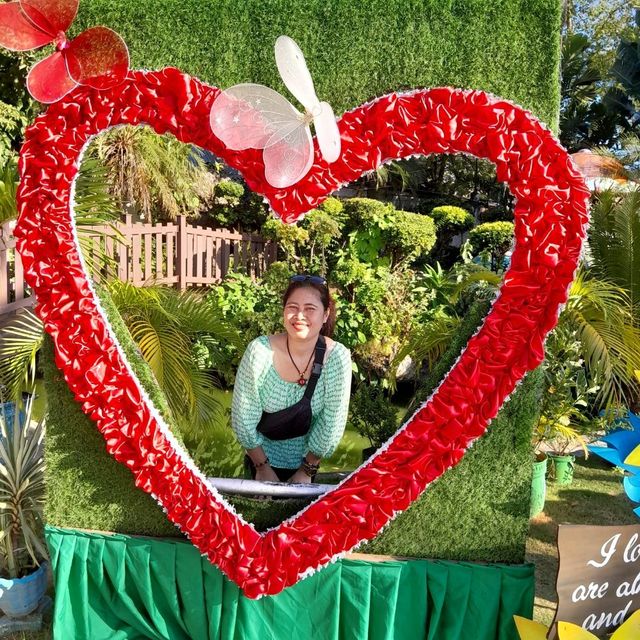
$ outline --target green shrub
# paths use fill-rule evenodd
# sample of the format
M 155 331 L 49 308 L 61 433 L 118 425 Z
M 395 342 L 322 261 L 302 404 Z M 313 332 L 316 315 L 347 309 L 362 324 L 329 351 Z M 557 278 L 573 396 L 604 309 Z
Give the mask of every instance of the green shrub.
M 416 261 L 422 259 L 428 255 L 435 243 L 436 239 L 434 220 L 428 216 L 404 211 L 396 211 L 393 223 L 389 231 L 389 244 L 395 255 L 394 264 L 405 258 Z
M 397 420 L 397 411 L 380 387 L 361 383 L 350 401 L 350 422 L 359 434 L 369 439 L 372 447 L 378 448 L 394 434 L 399 426 Z
M 487 252 L 491 257 L 491 262 L 492 268 L 499 266 L 505 254 L 510 248 L 512 244 L 514 235 L 514 224 L 506 221 L 482 223 L 469 232 L 469 239 L 473 248 L 475 253 Z
M 239 207 L 239 211 L 237 217 L 237 224 L 244 230 L 256 233 L 260 233 L 262 226 L 271 216 L 269 208 L 260 195 L 250 190 L 246 190 Z
M 416 313 L 411 292 L 415 278 L 412 271 L 405 269 L 390 269 L 385 265 L 373 266 L 354 258 L 342 257 L 331 274 L 331 282 L 339 286 L 336 298 L 338 315 L 335 338 L 351 348 L 359 379 L 380 380 L 385 384 L 390 364 L 406 334 L 410 331 Z
M 303 222 L 303 227 L 308 231 L 309 237 L 309 242 L 308 271 L 318 271 L 321 275 L 326 276 L 328 267 L 327 260 L 327 253 L 331 247 L 337 248 L 337 242 L 341 236 L 342 227 L 339 221 L 334 217 L 321 208 L 320 208 L 308 214 Z M 314 270 L 313 266 L 319 259 L 319 268 Z
M 319 206 L 318 210 L 323 212 L 335 220 L 342 227 L 346 220 L 346 215 L 344 211 L 344 206 L 343 201 L 336 197 L 329 197 Z
M 466 210 L 460 207 L 447 205 L 449 206 L 440 206 L 433 209 L 430 214 L 435 223 L 438 234 L 441 234 L 450 238 L 458 234 L 464 233 L 473 227 L 474 223 L 474 217 Z
M 393 223 L 393 216 L 395 211 L 392 205 L 376 200 L 365 198 L 352 198 L 344 201 L 344 214 L 346 218 L 344 228 L 348 236 L 348 248 L 351 255 L 359 260 L 369 263 L 378 263 L 387 243 L 388 231 Z
M 216 226 L 227 227 L 234 225 L 238 222 L 242 223 L 239 207 L 241 199 L 245 192 L 244 187 L 240 184 L 231 180 L 225 179 L 217 183 L 214 187 L 211 207 L 207 213 L 208 216 Z
M 432 253 L 432 260 L 448 268 L 453 265 L 460 255 L 460 248 L 451 245 L 453 239 L 456 235 L 461 234 L 473 227 L 475 221 L 472 215 L 467 211 L 460 207 L 449 205 L 444 205 L 433 208 L 430 214 L 433 218 L 436 226 L 437 241 Z
M 309 232 L 301 226 L 293 224 L 285 224 L 279 219 L 275 218 L 271 218 L 264 223 L 262 227 L 262 234 L 265 238 L 273 240 L 278 245 L 278 251 L 282 258 L 296 270 L 303 270 L 298 268 L 301 263 L 301 250 L 309 243 Z
M 349 230 L 377 228 L 384 229 L 388 228 L 391 223 L 391 218 L 393 210 L 393 206 L 378 200 L 358 197 L 347 199 L 343 201 L 343 210 L 346 221 L 346 225 Z

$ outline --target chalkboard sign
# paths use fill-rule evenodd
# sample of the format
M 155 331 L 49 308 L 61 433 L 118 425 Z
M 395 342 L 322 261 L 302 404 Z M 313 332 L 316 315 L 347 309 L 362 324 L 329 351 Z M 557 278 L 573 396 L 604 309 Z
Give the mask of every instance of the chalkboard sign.
M 640 609 L 640 525 L 612 526 L 594 526 L 560 525 L 558 533 L 559 569 L 557 582 L 558 606 L 554 623 L 558 621 L 574 622 L 598 637 L 606 637 L 636 610 Z

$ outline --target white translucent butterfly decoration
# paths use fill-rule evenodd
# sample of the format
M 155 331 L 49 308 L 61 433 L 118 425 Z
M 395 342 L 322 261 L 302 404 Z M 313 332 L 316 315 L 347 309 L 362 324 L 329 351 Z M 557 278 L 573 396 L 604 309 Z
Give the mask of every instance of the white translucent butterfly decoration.
M 319 102 L 302 51 L 292 39 L 286 36 L 280 36 L 275 43 L 275 56 L 278 69 L 284 83 L 291 93 L 304 107 L 305 113 L 299 112 L 289 101 L 276 91 L 263 85 L 248 83 L 233 86 L 221 92 L 212 104 L 210 122 L 213 133 L 231 150 L 242 150 L 250 148 L 262 149 L 266 180 L 275 188 L 284 188 L 295 184 L 307 174 L 313 163 L 314 155 L 310 124 L 314 125 L 321 154 L 326 162 L 332 163 L 340 156 L 341 146 L 340 135 L 333 110 L 327 102 Z

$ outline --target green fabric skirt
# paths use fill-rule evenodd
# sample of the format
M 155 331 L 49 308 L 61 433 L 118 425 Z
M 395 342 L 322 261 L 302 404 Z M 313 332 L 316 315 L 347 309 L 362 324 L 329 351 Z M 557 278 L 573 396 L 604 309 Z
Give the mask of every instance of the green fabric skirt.
M 46 532 L 55 580 L 54 640 L 288 640 L 294 638 L 329 640 L 517 640 L 512 615 L 532 616 L 534 593 L 534 575 L 532 565 L 509 566 L 422 560 L 370 561 L 347 559 L 335 562 L 278 595 L 250 601 L 189 543 L 181 540 L 132 537 L 46 527 Z

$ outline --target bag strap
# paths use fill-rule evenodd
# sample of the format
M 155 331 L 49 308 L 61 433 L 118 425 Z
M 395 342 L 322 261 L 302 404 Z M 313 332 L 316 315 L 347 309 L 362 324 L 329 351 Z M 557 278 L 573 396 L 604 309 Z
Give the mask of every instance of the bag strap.
M 315 348 L 315 357 L 311 375 L 309 379 L 303 396 L 309 400 L 311 400 L 323 367 L 324 358 L 326 349 L 326 341 L 324 336 L 319 335 Z

